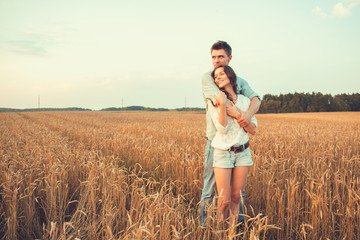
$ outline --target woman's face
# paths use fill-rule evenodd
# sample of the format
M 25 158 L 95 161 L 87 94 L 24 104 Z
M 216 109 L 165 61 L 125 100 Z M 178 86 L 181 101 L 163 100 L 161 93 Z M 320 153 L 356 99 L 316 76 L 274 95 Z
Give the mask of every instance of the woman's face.
M 216 85 L 220 88 L 224 88 L 226 85 L 230 84 L 230 80 L 229 79 L 224 71 L 224 69 L 225 68 L 221 67 L 217 69 L 216 69 L 214 74 L 215 80 Z

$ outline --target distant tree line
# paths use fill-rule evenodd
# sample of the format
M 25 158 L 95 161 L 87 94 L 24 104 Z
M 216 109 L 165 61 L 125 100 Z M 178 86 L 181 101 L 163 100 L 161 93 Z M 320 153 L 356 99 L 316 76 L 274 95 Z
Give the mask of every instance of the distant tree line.
M 259 113 L 282 113 L 305 112 L 322 112 L 345 111 L 360 111 L 360 93 L 348 94 L 341 94 L 333 96 L 329 94 L 315 93 L 298 93 L 294 93 L 275 95 L 267 94 L 263 96 L 260 108 Z
M 165 108 L 154 108 L 139 106 L 129 106 L 127 107 L 122 107 L 124 108 L 118 107 L 120 108 L 112 107 L 99 110 L 101 111 L 169 111 L 169 109 Z
M 179 111 L 205 111 L 205 108 L 191 107 L 193 108 L 185 107 L 187 108 L 183 107 L 185 108 L 177 108 L 174 110 Z
M 68 108 L 34 108 L 22 109 L 4 108 L 0 108 L 0 112 L 31 112 L 48 111 L 93 111 L 90 109 L 74 107 L 70 107 Z
M 360 111 L 360 93 L 348 94 L 340 94 L 333 96 L 329 94 L 315 93 L 295 93 L 275 95 L 267 94 L 263 96 L 260 108 L 259 113 L 283 113 L 306 112 L 321 112 L 344 111 Z M 72 107 L 68 108 L 38 108 L 22 109 L 0 108 L 0 112 L 27 112 L 50 111 L 92 111 L 91 109 Z M 100 111 L 168 111 L 171 109 L 165 108 L 155 108 L 139 106 L 129 106 L 127 107 L 113 107 L 101 109 Z M 179 111 L 204 111 L 205 108 L 192 107 L 192 108 L 186 107 L 188 108 L 177 108 L 172 110 Z

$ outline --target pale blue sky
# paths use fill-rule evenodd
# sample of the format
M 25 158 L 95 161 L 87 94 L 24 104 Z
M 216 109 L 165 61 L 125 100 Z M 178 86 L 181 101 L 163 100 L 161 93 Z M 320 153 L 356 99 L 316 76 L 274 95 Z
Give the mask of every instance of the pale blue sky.
M 0 0 L 0 107 L 21 108 L 37 108 L 39 94 L 41 99 L 41 107 L 82 107 L 96 110 L 108 107 L 121 107 L 123 98 L 124 106 L 139 105 L 150 107 L 178 108 L 185 106 L 185 96 L 188 107 L 204 107 L 201 91 L 201 75 L 212 68 L 209 48 L 217 40 L 226 40 L 233 47 L 233 58 L 230 64 L 238 75 L 246 79 L 255 91 L 261 95 L 298 92 L 353 93 L 360 92 L 360 0 L 312 0 L 296 1 L 292 0 L 254 1 L 233 0 L 225 1 L 197 1 L 193 0 L 171 1 L 154 1 L 136 0 L 132 1 L 58 0 Z

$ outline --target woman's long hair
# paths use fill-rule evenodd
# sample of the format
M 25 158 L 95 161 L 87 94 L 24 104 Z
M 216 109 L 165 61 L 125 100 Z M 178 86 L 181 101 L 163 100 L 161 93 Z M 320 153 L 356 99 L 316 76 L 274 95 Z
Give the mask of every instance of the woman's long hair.
M 237 84 L 237 77 L 234 71 L 230 66 L 224 65 L 225 66 L 221 65 L 217 67 L 212 71 L 211 75 L 215 82 L 215 70 L 222 67 L 223 68 L 225 73 L 229 79 L 230 81 L 231 86 L 232 86 L 234 91 L 237 95 L 238 91 Z M 222 88 L 219 89 L 224 92 L 229 100 L 234 101 L 228 93 Z

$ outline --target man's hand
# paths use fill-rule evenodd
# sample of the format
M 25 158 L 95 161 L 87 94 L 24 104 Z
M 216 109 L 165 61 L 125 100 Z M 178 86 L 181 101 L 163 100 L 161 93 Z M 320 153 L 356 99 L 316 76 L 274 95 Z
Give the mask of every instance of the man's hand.
M 240 117 L 241 113 L 240 112 L 237 108 L 233 103 L 233 102 L 230 101 L 230 105 L 228 106 L 227 107 L 227 115 L 233 118 L 238 119 L 236 118 Z
M 251 121 L 251 117 L 252 117 L 249 113 L 248 111 L 244 112 L 243 112 L 240 117 L 237 118 L 237 122 L 243 127 L 247 126 Z

